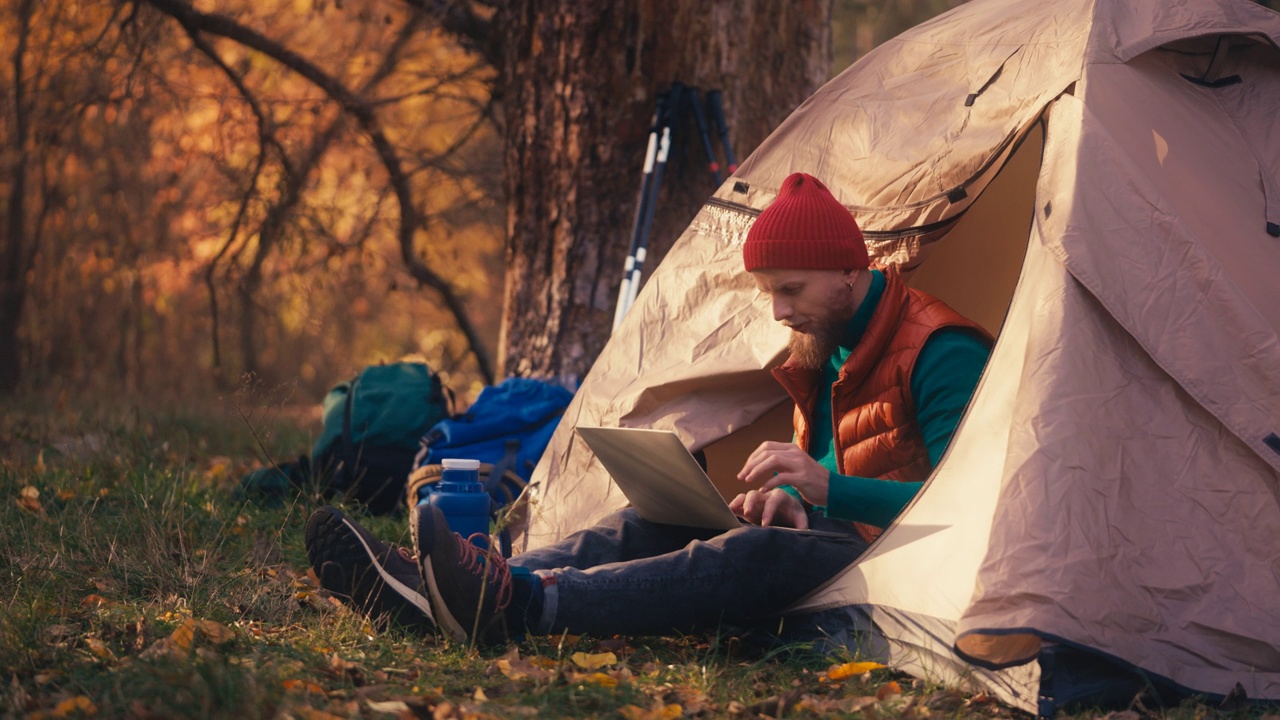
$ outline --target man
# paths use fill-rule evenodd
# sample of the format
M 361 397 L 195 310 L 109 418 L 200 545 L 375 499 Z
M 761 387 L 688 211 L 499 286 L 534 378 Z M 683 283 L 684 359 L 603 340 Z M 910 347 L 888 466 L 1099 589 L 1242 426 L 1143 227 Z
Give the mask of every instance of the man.
M 522 633 L 661 634 L 757 624 L 771 620 L 854 560 L 917 492 L 949 442 L 989 355 L 990 338 L 982 329 L 928 295 L 907 288 L 896 275 L 872 269 L 857 221 L 815 177 L 797 172 L 785 180 L 777 198 L 754 222 L 743 248 L 744 266 L 772 302 L 774 319 L 793 329 L 790 360 L 773 372 L 795 402 L 795 443 L 766 442 L 754 451 L 737 477 L 749 488 L 729 504 L 751 524 L 725 533 L 649 523 L 629 508 L 559 542 L 511 558 L 485 557 L 470 543 L 450 531 L 440 511 L 423 505 L 411 520 L 421 585 L 406 593 L 415 581 L 398 551 L 382 545 L 334 509 L 322 509 L 313 517 L 317 537 L 334 531 L 350 541 L 327 540 L 326 547 L 346 546 L 350 552 L 312 551 L 310 523 L 307 548 L 325 587 L 346 594 L 365 612 L 419 627 L 430 621 L 456 640 L 500 641 Z M 778 526 L 827 531 L 810 534 L 778 530 Z

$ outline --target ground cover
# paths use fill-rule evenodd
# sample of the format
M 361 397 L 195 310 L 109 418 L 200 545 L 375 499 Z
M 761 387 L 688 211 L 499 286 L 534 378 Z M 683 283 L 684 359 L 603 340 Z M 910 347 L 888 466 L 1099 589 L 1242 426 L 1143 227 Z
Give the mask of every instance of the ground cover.
M 817 717 L 914 718 L 1019 716 L 988 697 L 925 683 L 854 657 L 819 656 L 798 647 L 763 653 L 726 634 L 672 638 L 534 637 L 515 647 L 481 650 L 373 625 L 318 588 L 301 543 L 305 519 L 322 498 L 302 495 L 279 508 L 261 508 L 233 497 L 240 476 L 269 459 L 287 458 L 307 448 L 319 424 L 308 413 L 241 395 L 170 411 L 99 402 L 89 412 L 67 400 L 24 399 L 5 405 L 0 429 L 0 715 L 17 717 L 260 718 L 404 717 L 415 718 L 599 717 L 604 718 L 753 717 Z M 1135 720 L 1144 715 L 1193 718 L 1266 716 L 1262 710 L 1230 711 L 1195 703 L 1153 714 L 1139 702 L 1110 720 Z M 410 542 L 403 518 L 360 518 L 381 537 L 402 544 Z

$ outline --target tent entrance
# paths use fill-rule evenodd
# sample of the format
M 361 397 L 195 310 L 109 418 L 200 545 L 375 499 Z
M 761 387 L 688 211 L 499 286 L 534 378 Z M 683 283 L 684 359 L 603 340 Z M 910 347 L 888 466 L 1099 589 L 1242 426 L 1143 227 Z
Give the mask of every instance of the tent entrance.
M 1005 165 L 949 232 L 937 241 L 921 247 L 918 267 L 909 274 L 908 284 L 941 299 L 961 314 L 979 323 L 995 336 L 1002 326 L 1021 272 L 1033 217 L 1037 179 L 1039 175 L 1044 142 L 1044 123 L 1036 123 Z
M 1021 272 L 1034 211 L 1036 181 L 1040 170 L 1044 140 L 1043 123 L 1035 124 L 1001 169 L 947 235 L 921 248 L 919 264 L 909 273 L 908 284 L 938 297 L 997 336 L 1000 332 Z M 792 404 L 784 402 L 751 424 L 704 448 L 710 478 L 727 500 L 744 490 L 736 475 L 750 453 L 765 440 L 789 441 L 792 436 Z

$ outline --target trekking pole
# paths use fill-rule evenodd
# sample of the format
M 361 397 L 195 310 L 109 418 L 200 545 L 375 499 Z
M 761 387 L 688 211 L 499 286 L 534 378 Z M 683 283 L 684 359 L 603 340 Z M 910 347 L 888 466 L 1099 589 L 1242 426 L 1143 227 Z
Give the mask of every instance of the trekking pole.
M 715 156 L 698 88 L 694 87 L 688 89 L 689 101 L 693 108 L 696 122 L 708 160 L 709 169 L 713 176 L 717 190 L 722 183 L 722 178 L 717 160 Z
M 668 159 L 671 143 L 671 134 L 676 112 L 681 106 L 681 94 L 682 86 L 674 83 L 669 92 L 661 123 L 662 129 L 650 187 L 650 199 L 645 205 L 645 214 L 629 282 L 627 289 L 628 294 L 624 304 L 623 315 L 631 307 L 637 296 L 644 264 L 647 254 L 648 241 L 661 184 L 664 169 Z
M 653 172 L 661 134 L 661 124 L 666 114 L 665 106 L 667 100 L 666 93 L 658 94 L 649 134 L 642 176 L 642 181 L 633 223 L 628 255 L 624 267 L 624 274 L 620 285 L 613 323 L 613 328 L 617 328 L 628 308 L 629 288 L 638 250 L 653 176 Z
M 732 150 L 729 138 L 728 129 L 723 109 L 721 90 L 708 90 L 707 97 L 722 145 L 725 152 L 728 172 L 732 174 L 736 171 L 737 165 Z

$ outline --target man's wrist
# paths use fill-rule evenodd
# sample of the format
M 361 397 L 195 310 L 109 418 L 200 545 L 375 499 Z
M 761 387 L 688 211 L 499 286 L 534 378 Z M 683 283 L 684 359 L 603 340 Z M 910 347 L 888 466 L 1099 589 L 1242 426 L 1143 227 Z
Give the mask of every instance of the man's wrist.
M 777 488 L 787 493 L 799 501 L 802 508 L 806 513 L 812 510 L 812 506 L 806 501 L 798 490 L 792 485 L 787 484 L 778 486 Z

